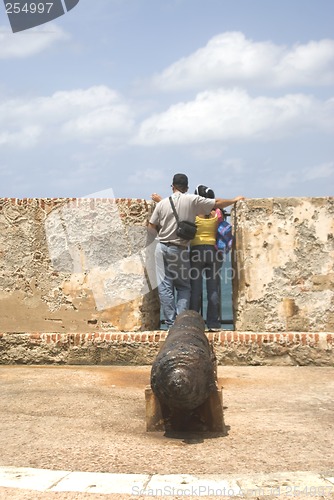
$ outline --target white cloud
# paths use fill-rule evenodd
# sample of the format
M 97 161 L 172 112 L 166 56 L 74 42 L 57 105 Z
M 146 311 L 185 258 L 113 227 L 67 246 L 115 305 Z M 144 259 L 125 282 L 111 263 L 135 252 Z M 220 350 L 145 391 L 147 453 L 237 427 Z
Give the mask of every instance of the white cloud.
M 133 125 L 133 120 L 132 113 L 128 105 L 121 97 L 118 93 L 106 87 L 101 86 L 99 87 L 91 88 L 89 93 L 80 91 L 76 91 L 73 96 L 75 100 L 80 100 L 77 104 L 83 111 L 63 125 L 63 131 L 71 136 L 92 139 L 96 137 L 113 136 L 122 136 L 129 133 Z M 79 102 L 83 96 L 84 102 Z
M 282 57 L 278 64 L 273 69 L 273 76 L 276 77 L 278 85 L 331 85 L 334 81 L 334 40 L 325 39 L 317 42 L 312 41 L 304 45 L 296 45 Z
M 298 44 L 290 48 L 284 46 L 276 45 L 270 41 L 258 42 L 247 39 L 241 32 L 227 32 L 216 36 L 209 40 L 208 44 L 190 55 L 179 60 L 153 78 L 153 85 L 162 90 L 172 90 L 197 89 L 224 85 L 252 83 L 274 87 L 292 85 L 328 85 L 334 83 L 334 40 L 328 39 L 317 41 L 312 41 L 304 45 Z
M 134 142 L 143 145 L 172 144 L 190 144 L 213 141 L 248 140 L 270 140 L 288 136 L 293 132 L 295 133 L 304 130 L 314 130 L 319 128 L 328 131 L 333 130 L 334 126 L 333 99 L 323 103 L 309 96 L 301 94 L 292 94 L 277 98 L 258 97 L 253 98 L 245 91 L 241 89 L 220 90 L 200 92 L 193 101 L 179 103 L 170 107 L 167 111 L 154 115 L 142 122 Z
M 278 175 L 272 171 L 267 175 L 260 180 L 264 187 L 277 192 L 277 190 L 285 191 L 285 192 L 297 184 L 300 184 L 300 172 L 296 171 L 286 171 L 282 170 Z
M 334 163 L 333 161 L 331 162 L 327 162 L 307 169 L 305 173 L 304 180 L 311 181 L 309 180 L 326 179 L 332 177 L 334 177 Z
M 46 28 L 45 26 L 31 29 L 26 32 L 13 33 L 7 28 L 0 26 L 0 59 L 10 59 L 30 57 L 47 49 L 52 45 L 59 41 L 65 40 L 69 39 L 69 35 L 56 25 L 49 23 Z
M 233 173 L 236 174 L 240 174 L 244 172 L 244 160 L 240 158 L 228 158 L 223 161 L 223 169 Z
M 201 144 L 197 147 L 195 144 L 191 150 L 191 154 L 194 158 L 199 159 L 202 161 L 206 161 L 215 160 L 222 157 L 226 149 L 226 145 L 217 142 L 213 143 L 209 142 L 211 143 Z
M 140 185 L 147 183 L 156 183 L 157 187 L 162 184 L 165 179 L 165 173 L 157 169 L 148 168 L 146 169 L 138 170 L 134 173 L 129 175 L 128 180 L 131 184 Z
M 297 185 L 299 186 L 303 183 L 316 183 L 317 181 L 327 179 L 327 184 L 331 185 L 330 181 L 334 176 L 334 161 L 323 163 L 309 168 L 291 169 L 290 171 L 284 172 L 284 170 L 280 170 L 279 175 L 271 170 L 267 172 L 262 172 L 262 179 L 261 181 L 262 185 L 268 188 L 273 188 L 281 190 L 287 190 Z
M 97 86 L 85 89 L 57 92 L 47 97 L 37 97 L 29 99 L 13 99 L 0 103 L 0 146 L 5 145 L 19 147 L 33 146 L 39 141 L 44 143 L 69 141 L 74 139 L 85 141 L 118 141 L 131 133 L 133 125 L 132 111 L 129 106 L 117 92 L 105 86 Z
M 12 132 L 0 131 L 0 145 L 9 145 L 15 147 L 19 145 L 23 148 L 32 147 L 30 146 L 36 145 L 41 134 L 41 129 L 36 126 L 25 126 L 21 130 Z

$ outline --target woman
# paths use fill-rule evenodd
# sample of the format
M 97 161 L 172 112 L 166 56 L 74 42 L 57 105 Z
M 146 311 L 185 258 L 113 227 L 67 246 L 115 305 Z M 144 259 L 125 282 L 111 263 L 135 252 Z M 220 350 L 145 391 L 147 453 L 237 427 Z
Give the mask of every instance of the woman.
M 190 243 L 191 281 L 191 290 L 190 309 L 200 312 L 202 303 L 203 287 L 203 276 L 206 280 L 207 300 L 207 314 L 206 321 L 209 332 L 221 328 L 220 315 L 220 272 L 223 261 L 223 254 L 216 249 L 216 240 L 218 221 L 222 215 L 218 210 L 212 210 L 209 215 L 200 215 L 196 217 L 197 232 L 195 237 Z M 213 190 L 204 185 L 199 185 L 194 193 L 207 198 L 216 198 Z

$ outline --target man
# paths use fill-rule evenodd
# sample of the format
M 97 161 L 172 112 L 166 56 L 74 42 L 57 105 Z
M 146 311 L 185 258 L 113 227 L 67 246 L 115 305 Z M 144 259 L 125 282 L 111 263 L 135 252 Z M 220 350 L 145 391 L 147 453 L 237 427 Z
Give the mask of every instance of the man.
M 188 241 L 177 236 L 177 222 L 168 197 L 158 202 L 148 224 L 148 230 L 158 235 L 159 242 L 155 250 L 157 278 L 159 296 L 167 328 L 171 327 L 175 321 L 176 315 L 189 308 L 191 287 L 190 282 L 190 267 Z M 180 221 L 185 220 L 194 223 L 196 215 L 203 214 L 210 214 L 211 210 L 217 208 L 223 209 L 245 198 L 241 196 L 231 199 L 214 199 L 206 198 L 196 195 L 188 194 L 188 177 L 184 174 L 179 173 L 174 175 L 172 183 L 172 199 Z M 156 195 L 152 195 L 153 200 L 157 201 L 161 198 Z

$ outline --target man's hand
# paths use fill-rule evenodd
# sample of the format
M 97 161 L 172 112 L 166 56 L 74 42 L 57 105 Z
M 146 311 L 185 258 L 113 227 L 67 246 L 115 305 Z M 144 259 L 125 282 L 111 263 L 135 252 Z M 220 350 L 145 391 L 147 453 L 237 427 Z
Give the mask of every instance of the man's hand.
M 239 201 L 245 200 L 245 197 L 243 196 L 238 196 L 234 198 L 234 203 L 238 202 Z
M 162 200 L 162 198 L 159 194 L 155 193 L 154 192 L 151 196 L 151 199 L 156 202 L 158 203 L 158 202 Z

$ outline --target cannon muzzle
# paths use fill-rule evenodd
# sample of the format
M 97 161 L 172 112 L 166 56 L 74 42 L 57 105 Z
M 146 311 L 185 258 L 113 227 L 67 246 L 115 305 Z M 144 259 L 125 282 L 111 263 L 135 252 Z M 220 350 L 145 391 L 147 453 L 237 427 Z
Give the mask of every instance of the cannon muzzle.
M 194 311 L 189 310 L 180 314 L 171 328 L 164 343 L 153 364 L 151 372 L 151 386 L 154 393 L 158 398 L 160 402 L 171 408 L 191 410 L 201 405 L 216 388 L 215 357 L 205 333 L 205 324 L 201 315 Z

